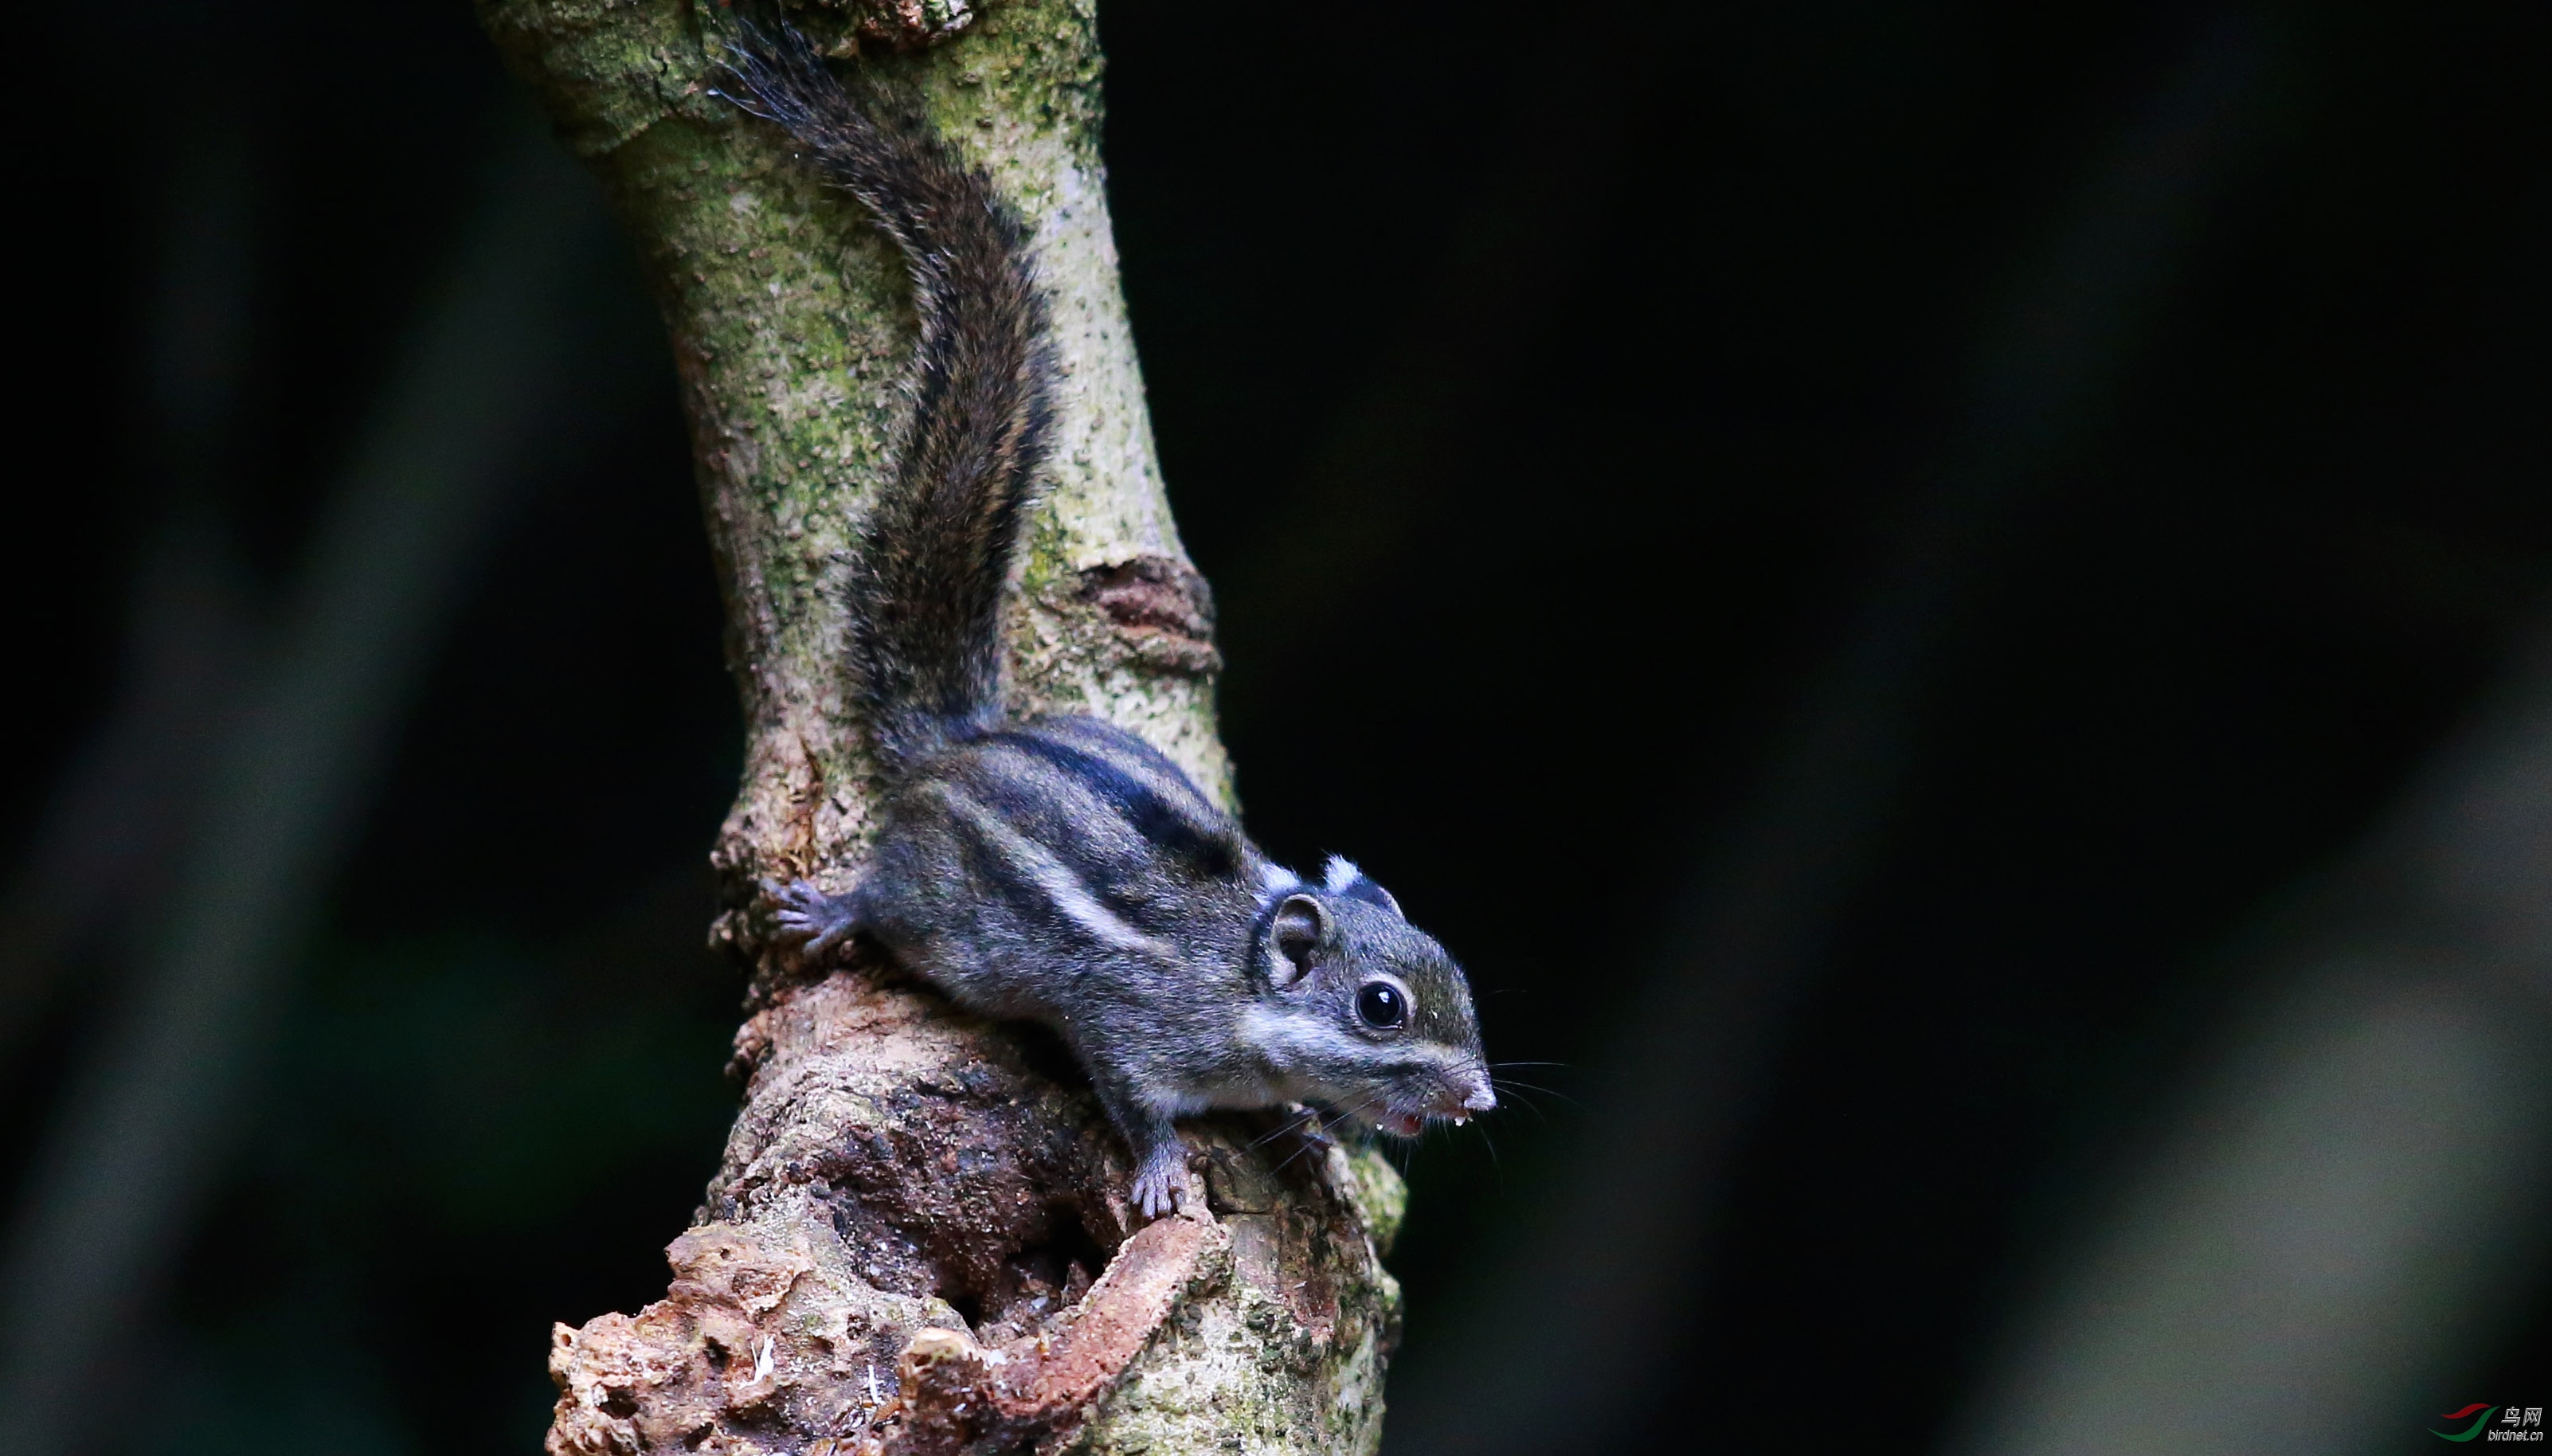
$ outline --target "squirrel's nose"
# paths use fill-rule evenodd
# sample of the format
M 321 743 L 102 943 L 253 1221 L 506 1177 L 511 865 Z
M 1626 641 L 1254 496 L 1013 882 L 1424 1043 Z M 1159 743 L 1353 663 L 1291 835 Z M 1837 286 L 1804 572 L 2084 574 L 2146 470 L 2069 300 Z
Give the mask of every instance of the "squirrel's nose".
M 1457 1122 L 1464 1121 L 1471 1115 L 1492 1110 L 1497 1105 L 1494 1093 L 1484 1078 L 1465 1089 L 1448 1089 L 1438 1097 L 1438 1106 L 1441 1114 Z
M 1456 1122 L 1469 1122 L 1475 1111 L 1487 1111 L 1498 1105 L 1498 1092 L 1488 1090 L 1488 1080 L 1481 1076 L 1468 1082 L 1466 1087 L 1448 1087 L 1442 1092 L 1436 1092 L 1436 1117 L 1448 1117 Z

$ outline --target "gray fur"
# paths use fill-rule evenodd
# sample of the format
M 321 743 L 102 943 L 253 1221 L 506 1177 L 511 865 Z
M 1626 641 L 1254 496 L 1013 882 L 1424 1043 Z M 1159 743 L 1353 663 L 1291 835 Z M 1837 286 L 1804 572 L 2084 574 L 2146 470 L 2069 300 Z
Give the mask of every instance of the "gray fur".
M 781 931 L 818 956 L 860 936 L 959 1003 L 989 1015 L 1042 1022 L 1069 1043 L 1138 1161 L 1133 1201 L 1153 1217 L 1174 1208 L 1185 1158 L 1172 1119 L 1199 1111 L 1309 1104 L 1342 1120 L 1408 1135 L 1434 1116 L 1460 1120 L 1494 1105 L 1466 980 L 1451 958 L 1351 863 L 1336 858 L 1318 888 L 1271 861 L 1166 757 L 1127 732 L 1087 717 L 1008 718 L 1000 693 L 999 598 L 1048 437 L 1049 350 L 1023 230 L 987 180 L 934 137 L 875 122 L 792 32 L 740 53 L 733 67 L 756 113 L 786 126 L 825 172 L 861 198 L 909 258 L 923 324 L 916 418 L 899 468 L 867 522 L 852 625 L 867 721 L 889 775 L 870 866 L 849 893 L 827 897 L 805 883 L 767 886 Z M 1400 1019 L 1376 1023 L 1372 1006 L 1400 1007 Z

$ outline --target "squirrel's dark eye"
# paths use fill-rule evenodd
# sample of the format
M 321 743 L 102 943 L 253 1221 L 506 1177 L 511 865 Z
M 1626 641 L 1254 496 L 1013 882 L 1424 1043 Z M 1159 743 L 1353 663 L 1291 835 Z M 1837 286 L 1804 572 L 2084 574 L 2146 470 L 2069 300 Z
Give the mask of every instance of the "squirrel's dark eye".
M 1357 998 L 1357 1009 L 1360 1016 L 1367 1024 L 1379 1029 L 1397 1028 L 1406 1021 L 1408 1014 L 1407 998 L 1397 988 L 1387 983 L 1377 981 L 1362 986 Z

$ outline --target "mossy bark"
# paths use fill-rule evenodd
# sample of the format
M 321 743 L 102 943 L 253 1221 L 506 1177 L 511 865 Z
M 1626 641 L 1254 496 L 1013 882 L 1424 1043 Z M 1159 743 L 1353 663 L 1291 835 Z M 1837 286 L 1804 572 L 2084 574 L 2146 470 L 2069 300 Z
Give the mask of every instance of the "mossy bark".
M 975 1021 L 928 994 L 855 970 L 814 977 L 766 940 L 759 882 L 808 877 L 837 889 L 858 869 L 875 778 L 849 692 L 842 587 L 868 493 L 888 475 L 915 330 L 901 261 L 849 198 L 820 186 L 776 133 L 714 94 L 731 11 L 695 0 L 481 0 L 481 21 L 608 192 L 664 310 L 683 386 L 748 732 L 744 780 L 713 854 L 729 897 L 712 939 L 752 972 L 752 1015 L 737 1038 L 747 1100 L 696 1224 L 670 1248 L 676 1276 L 666 1300 L 558 1331 L 555 1452 L 825 1450 L 1365 1451 L 1378 1442 L 1382 1368 L 1397 1327 L 1397 1291 L 1379 1263 L 1402 1194 L 1379 1160 L 1264 1142 L 1244 1120 L 1196 1127 L 1191 1214 L 1141 1230 L 1123 1203 L 1127 1157 L 1067 1061 L 1033 1035 Z M 1100 63 L 1092 0 L 1013 0 L 971 14 L 962 0 L 879 0 L 793 17 L 845 62 L 889 70 L 1031 221 L 1065 379 L 1058 446 L 1010 617 L 1013 697 L 1022 709 L 1087 711 L 1140 733 L 1228 799 L 1230 776 L 1213 727 L 1211 602 L 1181 549 L 1163 494 L 1116 272 L 1098 148 Z

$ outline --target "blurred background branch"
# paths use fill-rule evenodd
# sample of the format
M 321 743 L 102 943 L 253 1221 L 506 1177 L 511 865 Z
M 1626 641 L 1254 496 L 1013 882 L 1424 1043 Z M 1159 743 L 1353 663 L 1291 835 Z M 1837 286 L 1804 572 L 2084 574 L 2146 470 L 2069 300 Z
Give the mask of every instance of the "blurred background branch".
M 199 518 L 162 528 L 176 562 L 151 572 L 136 620 L 144 633 L 165 632 L 161 611 L 214 639 L 144 647 L 132 699 L 63 798 L 18 904 L 18 1000 L 39 996 L 80 933 L 108 921 L 135 931 L 116 1001 L 79 1056 L 36 1159 L 0 1271 L 0 1395 L 9 1450 L 36 1453 L 80 1449 L 117 1416 L 103 1397 L 112 1360 L 178 1251 L 162 1232 L 197 1217 L 233 1138 L 281 1000 L 393 732 L 514 468 L 562 401 L 555 386 L 575 336 L 561 285 L 606 237 L 590 192 L 534 129 L 522 127 L 462 249 L 448 292 L 434 299 L 308 543 L 299 590 L 270 626 L 231 712 L 211 658 L 248 656 L 226 642 L 216 563 L 187 560 L 217 540 Z M 181 161 L 171 264 L 189 309 L 161 308 L 174 336 L 163 351 L 171 438 L 189 447 L 218 425 L 223 405 L 204 378 L 243 342 L 185 313 L 230 313 L 245 290 L 236 180 L 196 172 L 236 161 L 217 151 Z M 164 896 L 149 896 L 143 869 L 170 857 Z M 192 820 L 176 846 L 153 844 L 151 831 Z M 201 481 L 170 481 L 179 500 L 200 499 Z M 188 589 L 212 600 L 157 600 Z
M 2469 1376 L 2542 1293 L 2552 1181 L 2542 1150 L 2552 1143 L 2552 623 L 2539 622 L 2496 704 L 2413 782 L 2401 806 L 2323 891 L 2283 917 L 2257 953 L 2271 969 L 2257 996 L 2225 1019 L 2165 1133 L 2048 1262 L 2049 1287 L 2019 1314 L 2000 1364 L 1979 1391 L 1961 1449 L 1995 1453 L 2185 1450 L 2383 1451 L 2402 1444 L 2385 1418 Z

